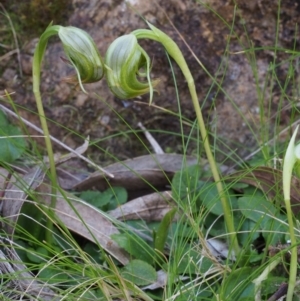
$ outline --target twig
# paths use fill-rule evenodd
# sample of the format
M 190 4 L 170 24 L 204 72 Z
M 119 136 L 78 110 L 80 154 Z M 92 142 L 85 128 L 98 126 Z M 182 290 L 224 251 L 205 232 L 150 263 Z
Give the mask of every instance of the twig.
M 287 283 L 283 283 L 279 286 L 278 290 L 266 301 L 275 301 L 279 300 L 282 297 L 286 295 L 288 287 Z
M 4 60 L 14 54 L 18 52 L 17 51 L 15 48 L 14 50 L 12 50 L 8 52 L 2 56 L 0 57 L 0 61 Z
M 143 131 L 143 132 L 145 136 L 149 142 L 153 149 L 156 154 L 164 154 L 164 152 L 158 143 L 155 139 L 143 125 L 140 121 L 138 124 L 138 125 Z
M 68 151 L 74 154 L 79 158 L 86 162 L 107 175 L 112 178 L 114 178 L 114 175 L 108 172 L 104 169 L 99 166 L 87 158 L 78 153 L 74 150 L 54 137 L 50 135 L 49 138 L 50 136 L 51 141 L 52 141 L 59 145 Z M 40 133 L 43 134 L 43 131 L 39 128 L 30 122 L 23 118 L 4 106 L 0 104 L 0 107 L 1 109 L 9 114 L 14 117 L 21 120 L 22 122 L 31 128 Z

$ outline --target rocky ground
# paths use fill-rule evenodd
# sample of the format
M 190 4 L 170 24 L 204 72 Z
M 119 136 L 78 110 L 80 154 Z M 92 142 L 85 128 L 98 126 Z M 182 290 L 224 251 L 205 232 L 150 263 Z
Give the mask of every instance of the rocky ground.
M 290 110 L 281 107 L 289 108 L 296 105 L 299 97 L 299 63 L 297 57 L 291 62 L 294 67 L 293 78 L 288 83 L 289 55 L 284 51 L 274 51 L 274 45 L 281 49 L 299 49 L 299 33 L 296 26 L 299 21 L 300 5 L 296 0 L 282 0 L 280 14 L 275 0 L 237 0 L 236 5 L 231 0 L 209 0 L 201 1 L 189 0 L 149 1 L 131 0 L 126 3 L 122 0 L 74 0 L 64 7 L 69 10 L 60 16 L 61 25 L 70 25 L 79 27 L 87 31 L 94 39 L 102 55 L 114 39 L 133 30 L 147 27 L 139 14 L 172 37 L 182 49 L 195 80 L 199 99 L 204 111 L 208 126 L 219 139 L 217 144 L 221 151 L 226 153 L 233 149 L 239 156 L 245 156 L 255 149 L 259 143 L 257 134 L 264 129 L 264 124 L 274 123 L 280 117 L 279 130 L 289 123 Z M 138 129 L 137 123 L 141 121 L 150 130 L 166 132 L 153 134 L 165 151 L 182 152 L 182 139 L 167 132 L 177 133 L 181 130 L 178 118 L 157 108 L 147 106 L 148 96 L 144 96 L 137 102 L 119 100 L 110 93 L 104 80 L 98 83 L 86 85 L 87 95 L 61 79 L 73 73 L 71 69 L 59 59 L 64 56 L 60 42 L 56 39 L 51 39 L 44 62 L 41 88 L 45 110 L 48 117 L 55 122 L 50 125 L 51 134 L 73 148 L 82 143 L 82 137 L 89 136 L 100 148 L 91 147 L 90 153 L 97 162 L 112 160 L 106 155 L 106 150 L 120 159 L 130 158 L 147 153 L 136 136 L 128 132 L 128 125 L 134 129 Z M 16 48 L 12 39 L 10 49 L 5 48 L 1 49 L 0 65 L 0 93 L 3 94 L 5 89 L 13 93 L 13 100 L 19 106 L 21 115 L 35 124 L 39 124 L 32 92 L 31 61 L 37 36 L 32 29 L 28 35 L 20 32 L 16 29 L 20 44 L 22 77 L 18 65 L 18 60 L 16 52 L 3 56 Z M 141 43 L 153 60 L 153 78 L 161 78 L 153 104 L 178 113 L 178 107 L 172 74 L 164 50 L 160 45 L 149 41 Z M 173 66 L 175 71 L 183 116 L 194 121 L 195 116 L 185 80 L 177 67 Z M 16 14 L 16 6 L 11 5 L 12 1 L 3 1 L 3 5 L 11 15 Z M 192 143 L 188 152 L 193 153 L 196 149 L 196 145 Z M 285 96 L 279 88 L 287 83 Z M 80 134 L 75 135 L 64 129 L 61 125 Z M 20 16 L 22 22 L 26 22 L 26 13 Z M 205 68 L 195 60 L 194 55 L 198 58 Z M 183 130 L 188 134 L 190 130 L 188 126 Z M 45 4 L 55 2 L 38 0 Z M 147 143 L 142 134 L 138 137 Z M 262 51 L 259 47 L 270 47 Z M 28 5 L 38 1 L 30 0 Z M 40 17 L 47 20 L 47 14 Z M 276 72 L 271 76 L 272 67 Z M 244 51 L 251 47 L 253 51 Z

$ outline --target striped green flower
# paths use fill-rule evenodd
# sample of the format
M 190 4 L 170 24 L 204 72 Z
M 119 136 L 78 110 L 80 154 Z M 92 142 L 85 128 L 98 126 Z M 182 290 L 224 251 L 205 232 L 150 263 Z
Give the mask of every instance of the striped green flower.
M 59 36 L 63 45 L 64 50 L 70 64 L 72 64 L 75 69 L 77 74 L 77 78 L 72 78 L 68 81 L 74 82 L 78 81 L 82 90 L 85 91 L 81 83 L 90 83 L 98 81 L 103 77 L 104 73 L 104 68 L 102 59 L 96 46 L 93 40 L 88 33 L 78 28 L 70 26 L 68 27 L 64 27 L 60 26 L 58 33 Z
M 138 43 L 137 38 L 132 33 L 127 35 L 124 35 L 116 39 L 108 48 L 105 59 L 106 76 L 107 82 L 114 95 L 121 99 L 127 99 L 136 97 L 144 94 L 150 92 L 150 102 L 153 95 L 153 88 L 158 82 L 158 80 L 151 81 L 150 76 L 150 58 L 144 50 Z M 146 78 L 146 81 L 141 79 Z

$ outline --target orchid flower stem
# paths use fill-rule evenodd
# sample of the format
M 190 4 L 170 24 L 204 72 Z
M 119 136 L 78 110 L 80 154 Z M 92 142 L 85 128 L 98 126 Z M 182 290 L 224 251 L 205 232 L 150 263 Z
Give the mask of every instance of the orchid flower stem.
M 233 219 L 230 206 L 224 192 L 224 189 L 220 177 L 217 165 L 214 157 L 212 153 L 208 137 L 208 132 L 207 132 L 202 113 L 199 103 L 197 95 L 193 78 L 188 68 L 186 63 L 178 66 L 180 67 L 184 74 L 187 81 L 193 104 L 195 110 L 200 131 L 204 146 L 205 151 L 210 167 L 219 195 L 224 213 L 224 217 L 228 233 L 230 234 L 230 242 L 237 257 L 240 251 L 233 222 Z M 182 55 L 181 53 L 178 55 Z
M 240 247 L 239 247 L 233 222 L 233 218 L 229 204 L 224 192 L 224 189 L 220 177 L 217 165 L 214 157 L 212 153 L 208 137 L 208 134 L 205 125 L 201 109 L 198 100 L 195 87 L 194 80 L 190 80 L 188 83 L 189 89 L 196 114 L 199 127 L 204 146 L 205 151 L 210 167 L 219 195 L 224 213 L 224 217 L 228 233 L 230 234 L 230 242 L 232 246 L 236 256 L 240 253 Z
M 56 204 L 57 184 L 57 177 L 55 164 L 53 151 L 49 132 L 42 102 L 40 91 L 40 82 L 41 64 L 45 51 L 49 37 L 57 33 L 58 26 L 51 26 L 49 31 L 46 30 L 40 38 L 35 51 L 33 61 L 33 90 L 36 102 L 38 112 L 40 119 L 42 129 L 44 133 L 45 139 L 46 149 L 48 154 L 50 170 L 51 186 L 51 202 L 49 210 L 49 216 L 47 220 L 46 229 L 46 238 L 47 244 L 52 245 L 52 236 L 53 224 L 52 220 L 53 212 L 53 207 L 54 209 Z
M 288 218 L 289 230 L 291 245 L 291 249 L 290 270 L 289 277 L 288 290 L 286 300 L 288 301 L 292 301 L 295 287 L 296 283 L 297 269 L 298 265 L 297 242 L 295 234 L 294 227 L 293 213 L 291 209 L 290 192 L 291 188 L 292 172 L 296 162 L 299 160 L 296 149 L 295 145 L 295 141 L 299 126 L 298 125 L 291 139 L 286 152 L 283 165 L 283 191 L 287 217 Z
M 223 209 L 225 222 L 227 230 L 230 235 L 229 236 L 230 244 L 234 251 L 236 256 L 240 253 L 240 247 L 239 247 L 230 206 L 225 194 L 225 192 L 220 177 L 217 165 L 213 156 L 209 142 L 208 135 L 196 92 L 194 80 L 181 51 L 175 42 L 168 36 L 154 26 L 149 23 L 148 24 L 151 30 L 141 29 L 131 32 L 138 38 L 147 38 L 161 43 L 165 48 L 168 53 L 175 61 L 181 69 L 188 84 L 189 89 L 197 119 L 206 154 L 211 170 L 216 185 Z
M 292 301 L 295 287 L 296 283 L 297 270 L 298 266 L 298 260 L 297 243 L 294 230 L 293 214 L 291 208 L 290 204 L 290 200 L 285 200 L 286 205 L 286 209 L 288 220 L 289 226 L 289 230 L 291 245 L 291 251 L 290 267 L 289 276 L 288 289 L 286 301 Z

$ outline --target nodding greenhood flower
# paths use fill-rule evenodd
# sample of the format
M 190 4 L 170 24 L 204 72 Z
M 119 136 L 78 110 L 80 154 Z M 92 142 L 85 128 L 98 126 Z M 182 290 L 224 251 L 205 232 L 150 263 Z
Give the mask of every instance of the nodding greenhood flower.
M 106 71 L 105 73 L 108 85 L 115 96 L 122 99 L 127 99 L 136 97 L 144 94 L 150 92 L 150 103 L 153 95 L 153 89 L 159 81 L 157 80 L 151 81 L 150 76 L 150 59 L 148 55 L 138 43 L 137 38 L 132 33 L 127 35 L 124 35 L 116 39 L 108 48 L 105 58 L 105 65 Z M 144 77 L 148 78 L 146 83 L 138 79 Z M 146 72 L 140 72 L 141 68 Z
M 299 126 L 299 124 L 292 136 L 287 149 L 286 152 L 283 165 L 283 186 L 285 200 L 290 198 L 290 186 L 293 168 L 297 162 L 300 162 L 300 144 L 295 145 L 295 141 Z
M 77 74 L 77 78 L 68 79 L 68 81 L 73 82 L 79 82 L 81 89 L 86 92 L 83 87 L 82 83 L 90 83 L 98 81 L 103 77 L 104 73 L 104 67 L 102 59 L 96 46 L 93 40 L 88 33 L 78 28 L 70 26 L 66 27 L 59 26 L 58 34 L 60 38 L 63 45 L 64 50 L 69 62 L 75 69 Z

